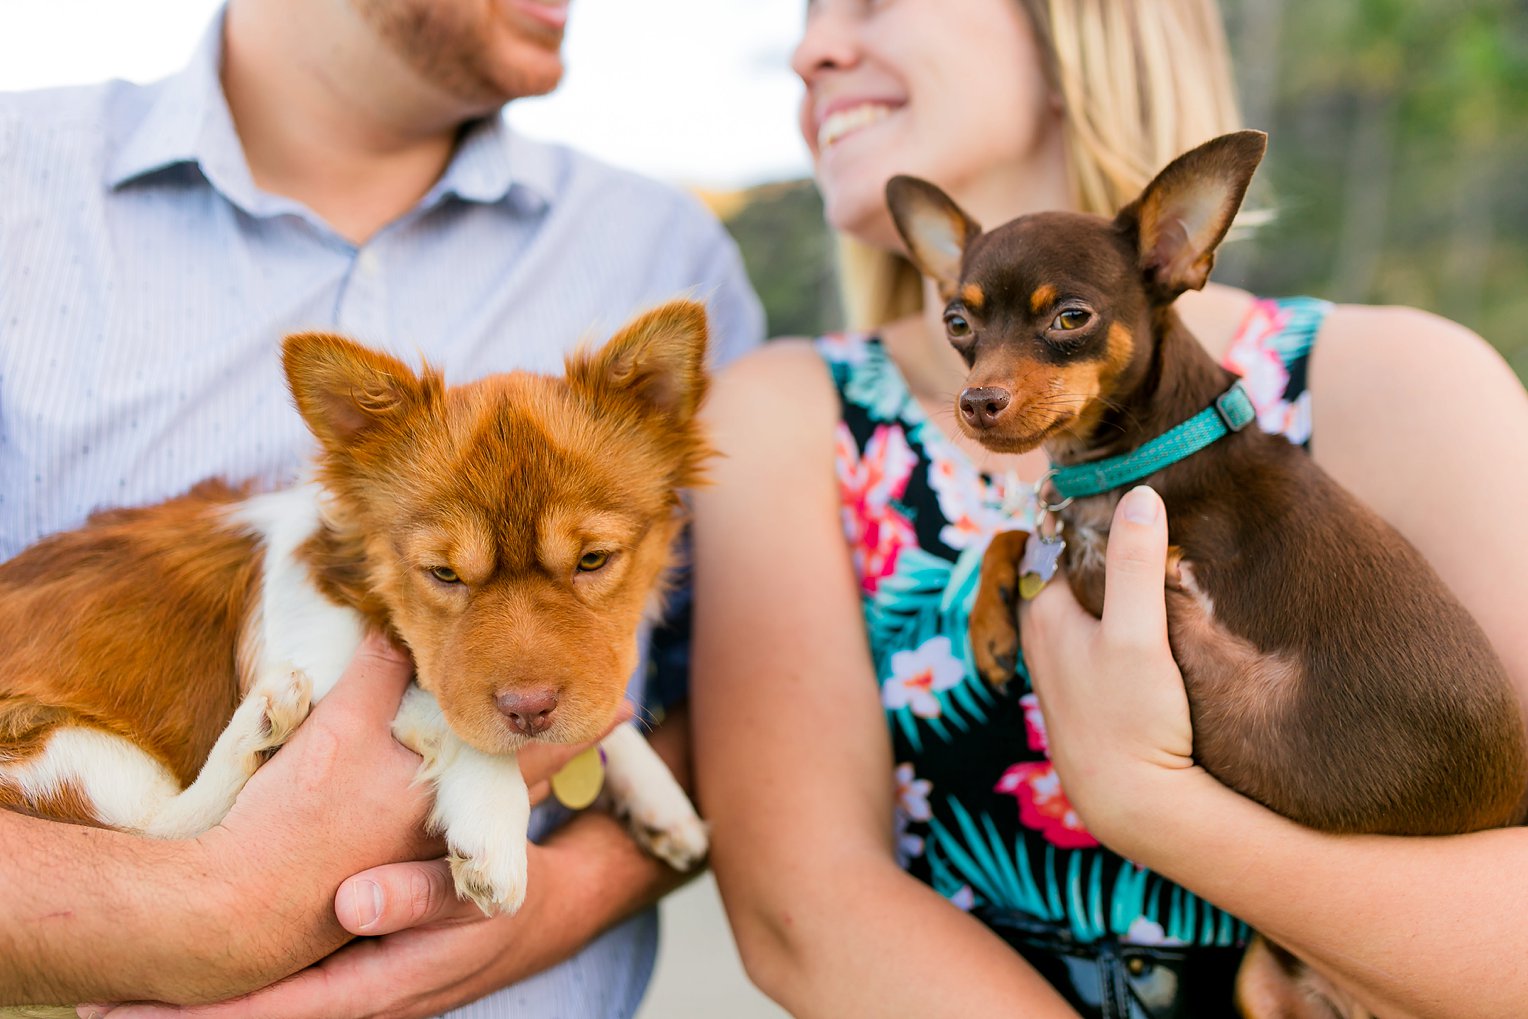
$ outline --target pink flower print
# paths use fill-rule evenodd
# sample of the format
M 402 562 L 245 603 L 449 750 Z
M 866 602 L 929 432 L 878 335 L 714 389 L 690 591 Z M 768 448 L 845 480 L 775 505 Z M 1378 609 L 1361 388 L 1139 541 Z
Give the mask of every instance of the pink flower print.
M 902 497 L 917 460 L 898 425 L 879 425 L 868 441 L 862 456 L 857 454 L 852 434 L 842 421 L 837 428 L 837 463 L 844 528 L 863 590 L 874 594 L 881 579 L 893 573 L 900 550 L 917 542 L 912 522 L 892 505 Z
M 1310 419 L 1308 395 L 1303 393 L 1294 403 L 1283 399 L 1289 382 L 1289 371 L 1271 340 L 1287 326 L 1289 315 L 1272 300 L 1260 300 L 1255 303 L 1242 330 L 1224 357 L 1224 366 L 1241 376 L 1244 387 L 1257 412 L 1259 427 L 1265 432 L 1282 435 L 1298 445 L 1310 438 Z
M 963 885 L 948 897 L 948 901 L 963 911 L 968 912 L 975 906 L 975 898 L 973 889 L 968 885 Z
M 1067 799 L 1051 762 L 1019 762 L 1008 768 L 995 786 L 997 792 L 1013 795 L 1018 801 L 1021 823 L 1033 830 L 1037 830 L 1050 843 L 1060 848 L 1088 848 L 1099 844 L 1084 828 L 1075 810 Z
M 1273 302 L 1257 301 L 1250 313 L 1248 321 L 1224 357 L 1224 365 L 1241 376 L 1246 390 L 1254 405 L 1260 411 L 1281 401 L 1288 383 L 1289 375 L 1283 361 L 1267 341 L 1283 329 L 1287 317 Z
M 1048 752 L 1048 741 L 1044 718 L 1041 711 L 1037 695 L 1032 692 L 1020 698 L 1019 702 L 1024 714 L 1028 746 L 1030 750 L 1042 753 Z
M 936 636 L 926 641 L 915 650 L 895 652 L 889 659 L 893 674 L 883 682 L 881 689 L 884 708 L 891 710 L 909 708 L 917 716 L 930 719 L 939 717 L 943 711 L 935 693 L 953 688 L 963 680 L 965 668 L 953 655 L 949 636 Z

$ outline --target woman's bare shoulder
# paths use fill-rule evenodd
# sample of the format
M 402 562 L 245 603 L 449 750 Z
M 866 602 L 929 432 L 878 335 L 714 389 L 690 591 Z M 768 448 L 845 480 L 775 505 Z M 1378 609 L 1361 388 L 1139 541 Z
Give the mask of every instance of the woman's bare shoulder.
M 797 337 L 774 339 L 731 364 L 716 377 L 704 411 L 716 445 L 724 455 L 750 458 L 789 459 L 831 451 L 840 403 L 828 365 L 811 340 Z
M 1393 306 L 1338 305 L 1330 313 L 1319 334 L 1312 357 L 1311 384 L 1318 414 L 1324 419 L 1323 431 L 1356 418 L 1375 418 L 1397 424 L 1402 417 L 1414 426 L 1440 427 L 1451 432 L 1470 419 L 1522 400 L 1522 387 L 1500 354 L 1475 332 L 1446 318 L 1414 308 Z

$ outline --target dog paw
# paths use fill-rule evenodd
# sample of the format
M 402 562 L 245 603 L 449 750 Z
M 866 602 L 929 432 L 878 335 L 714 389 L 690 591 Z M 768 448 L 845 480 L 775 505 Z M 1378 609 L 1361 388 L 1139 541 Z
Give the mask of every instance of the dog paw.
M 499 847 L 496 852 L 467 855 L 459 847 L 452 845 L 448 860 L 458 898 L 474 902 L 487 917 L 518 912 L 524 901 L 527 883 L 526 876 L 527 868 L 524 848 L 522 844 L 515 848 Z
M 992 687 L 1002 690 L 1015 674 L 1017 665 L 1016 642 L 1002 643 L 995 641 L 988 641 L 979 647 L 973 648 L 974 665 L 979 676 Z
M 256 753 L 270 753 L 286 743 L 309 714 L 311 705 L 312 683 L 306 673 L 298 669 L 294 669 L 262 685 L 255 695 L 263 699 L 263 705 L 257 742 L 253 748 Z
M 1003 624 L 1000 617 L 995 624 L 989 617 L 984 628 L 973 614 L 970 635 L 973 665 L 979 676 L 991 686 L 1001 689 L 1014 677 L 1018 663 L 1019 641 L 1017 631 Z
M 696 813 L 688 798 L 677 784 L 671 781 L 642 789 L 635 798 L 624 804 L 628 825 L 637 842 L 652 855 L 666 863 L 677 871 L 688 872 L 704 859 L 709 849 L 708 827 Z
M 997 534 L 984 554 L 969 620 L 969 638 L 973 664 L 978 675 L 991 686 L 1002 689 L 1014 676 L 1018 665 L 1020 645 L 1016 619 L 1020 581 L 1018 566 L 1028 539 L 1026 531 L 1008 531 Z
M 689 817 L 664 826 L 648 826 L 633 819 L 629 824 L 634 836 L 645 850 L 679 872 L 687 872 L 695 868 L 705 857 L 709 850 L 708 825 L 692 812 Z

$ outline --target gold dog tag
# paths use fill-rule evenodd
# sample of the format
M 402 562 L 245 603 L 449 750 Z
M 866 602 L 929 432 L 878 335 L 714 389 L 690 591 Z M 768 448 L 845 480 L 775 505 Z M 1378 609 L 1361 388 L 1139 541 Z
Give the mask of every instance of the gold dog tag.
M 593 803 L 602 789 L 605 768 L 603 752 L 597 745 L 587 749 L 573 758 L 551 778 L 551 788 L 556 799 L 566 807 L 573 810 L 581 810 Z
M 1066 546 L 1065 540 L 1057 535 L 1048 537 L 1034 536 L 1027 542 L 1019 568 L 1019 595 L 1024 601 L 1032 600 L 1056 574 L 1060 556 Z

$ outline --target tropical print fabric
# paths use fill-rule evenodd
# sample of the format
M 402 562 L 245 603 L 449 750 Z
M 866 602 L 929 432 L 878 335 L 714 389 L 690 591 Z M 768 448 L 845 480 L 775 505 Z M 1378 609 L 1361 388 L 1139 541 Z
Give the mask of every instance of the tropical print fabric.
M 1191 893 L 1107 850 L 1084 829 L 1048 759 L 1044 720 L 1022 663 L 1006 692 L 994 691 L 974 673 L 966 632 L 983 552 L 996 531 L 1033 526 L 1027 486 L 1015 493 L 1004 478 L 984 475 L 925 415 L 877 338 L 837 333 L 816 341 L 841 397 L 836 463 L 845 533 L 859 580 L 865 621 L 894 752 L 896 789 L 895 844 L 900 864 L 960 908 L 1023 912 L 1087 943 L 1109 935 L 1133 944 L 1237 945 L 1248 936 L 1245 925 Z M 1305 383 L 1310 344 L 1328 305 L 1298 298 L 1256 301 L 1225 357 L 1226 366 L 1244 376 L 1262 427 L 1304 445 L 1310 437 L 1310 405 Z M 1024 506 L 1015 517 L 1005 506 Z

